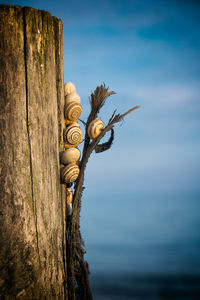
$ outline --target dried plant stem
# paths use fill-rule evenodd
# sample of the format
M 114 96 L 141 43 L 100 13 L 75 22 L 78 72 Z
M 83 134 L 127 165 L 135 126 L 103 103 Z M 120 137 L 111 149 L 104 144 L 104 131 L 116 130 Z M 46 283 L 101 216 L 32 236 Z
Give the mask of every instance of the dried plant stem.
M 84 178 L 84 174 L 87 163 L 90 156 L 93 151 L 105 134 L 113 128 L 115 124 L 121 121 L 125 116 L 133 111 L 139 107 L 137 106 L 132 108 L 123 114 L 116 114 L 115 110 L 108 122 L 107 126 L 103 129 L 98 137 L 92 141 L 90 139 L 87 132 L 88 127 L 91 121 L 97 118 L 98 113 L 105 103 L 106 99 L 115 92 L 108 92 L 108 88 L 105 88 L 105 84 L 101 86 L 96 88 L 95 92 L 91 96 L 90 105 L 91 103 L 91 111 L 89 115 L 86 124 L 84 121 L 85 129 L 85 137 L 82 158 L 80 165 L 80 173 L 74 189 L 73 206 L 72 216 L 68 217 L 67 222 L 67 247 L 68 251 L 67 255 L 68 259 L 67 263 L 68 265 L 68 290 L 70 290 L 69 299 L 72 300 L 80 299 L 83 300 L 92 300 L 92 294 L 90 289 L 88 277 L 89 275 L 89 270 L 88 265 L 86 261 L 84 261 L 84 255 L 85 251 L 83 250 L 82 245 L 84 246 L 80 231 L 80 219 L 81 201 L 83 189 Z M 78 285 L 78 289 L 76 292 L 75 285 L 75 279 Z M 77 294 L 79 298 L 75 298 Z

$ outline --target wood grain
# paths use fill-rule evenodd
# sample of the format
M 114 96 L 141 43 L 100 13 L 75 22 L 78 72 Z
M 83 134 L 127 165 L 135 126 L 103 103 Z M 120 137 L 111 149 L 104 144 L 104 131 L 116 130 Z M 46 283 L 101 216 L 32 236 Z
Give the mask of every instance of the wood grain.
M 60 183 L 59 152 L 63 149 L 62 130 L 64 123 L 63 112 L 64 108 L 62 35 L 62 22 L 48 13 L 30 8 L 0 5 L 0 132 L 0 206 L 1 214 L 0 235 L 1 259 L 0 266 L 1 270 L 0 289 L 1 296 L 7 299 L 66 299 L 65 286 L 66 277 L 65 238 L 65 198 L 64 187 Z

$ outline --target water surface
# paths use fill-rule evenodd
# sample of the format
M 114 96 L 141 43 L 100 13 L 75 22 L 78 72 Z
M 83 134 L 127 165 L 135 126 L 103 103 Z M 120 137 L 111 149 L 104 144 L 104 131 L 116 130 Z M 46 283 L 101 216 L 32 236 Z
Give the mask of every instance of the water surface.
M 82 233 L 86 243 L 87 259 L 89 263 L 91 272 L 90 280 L 94 295 L 94 299 L 183 299 L 200 299 L 200 193 L 196 192 L 175 193 L 169 192 L 156 193 L 154 192 L 142 193 L 137 192 L 137 194 L 125 195 L 118 194 L 106 197 L 99 194 L 95 196 L 88 193 L 83 197 L 82 220 Z

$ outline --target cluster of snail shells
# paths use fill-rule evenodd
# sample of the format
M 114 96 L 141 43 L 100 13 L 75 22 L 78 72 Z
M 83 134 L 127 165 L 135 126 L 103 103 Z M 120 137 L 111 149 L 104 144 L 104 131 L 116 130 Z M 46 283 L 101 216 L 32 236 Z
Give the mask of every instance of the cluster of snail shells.
M 97 119 L 94 120 L 89 124 L 87 132 L 89 137 L 92 139 L 94 139 L 98 137 L 101 132 L 103 128 L 103 122 L 101 120 Z
M 62 180 L 65 184 L 71 185 L 78 177 L 80 171 L 77 162 L 80 157 L 80 151 L 76 148 L 80 143 L 82 139 L 82 132 L 79 125 L 77 121 L 80 116 L 82 109 L 80 102 L 80 96 L 76 93 L 76 89 L 73 83 L 69 82 L 66 83 L 64 88 L 65 100 L 64 117 L 65 115 L 66 126 L 63 131 L 63 137 L 65 150 L 61 156 L 61 163 L 66 165 L 62 170 L 61 174 Z

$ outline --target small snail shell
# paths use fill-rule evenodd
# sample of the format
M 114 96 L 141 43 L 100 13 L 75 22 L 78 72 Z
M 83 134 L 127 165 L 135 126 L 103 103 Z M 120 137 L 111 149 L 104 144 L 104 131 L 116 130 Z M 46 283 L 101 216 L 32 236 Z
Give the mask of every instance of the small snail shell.
M 74 123 L 72 124 L 67 126 L 63 131 L 63 136 L 65 144 L 65 148 L 68 148 L 77 147 L 80 143 L 82 139 L 82 132 L 78 123 Z
M 69 94 L 65 96 L 65 103 L 67 104 L 71 102 L 81 103 L 80 102 L 80 96 L 76 93 L 75 92 L 70 94 Z
M 78 177 L 80 171 L 79 168 L 76 164 L 72 163 L 63 168 L 61 173 L 62 181 L 66 183 L 66 184 L 70 184 L 74 182 Z
M 67 82 L 64 86 L 64 95 L 66 96 L 73 93 L 76 93 L 76 89 L 75 85 L 71 82 Z
M 71 163 L 75 163 L 79 160 L 80 156 L 80 151 L 76 148 L 69 148 L 62 152 L 61 157 L 61 164 L 62 164 L 66 165 Z
M 100 133 L 103 128 L 103 122 L 101 121 L 102 120 L 97 119 L 93 120 L 89 125 L 88 128 L 88 135 L 91 139 L 95 139 Z
M 73 198 L 73 193 L 71 188 L 67 188 L 66 191 L 67 204 L 71 203 Z
M 80 116 L 82 112 L 82 107 L 80 103 L 72 102 L 65 104 L 64 115 L 65 113 L 65 119 L 68 121 L 72 122 L 76 122 Z
M 72 203 L 67 203 L 67 216 L 71 216 L 72 214 Z

